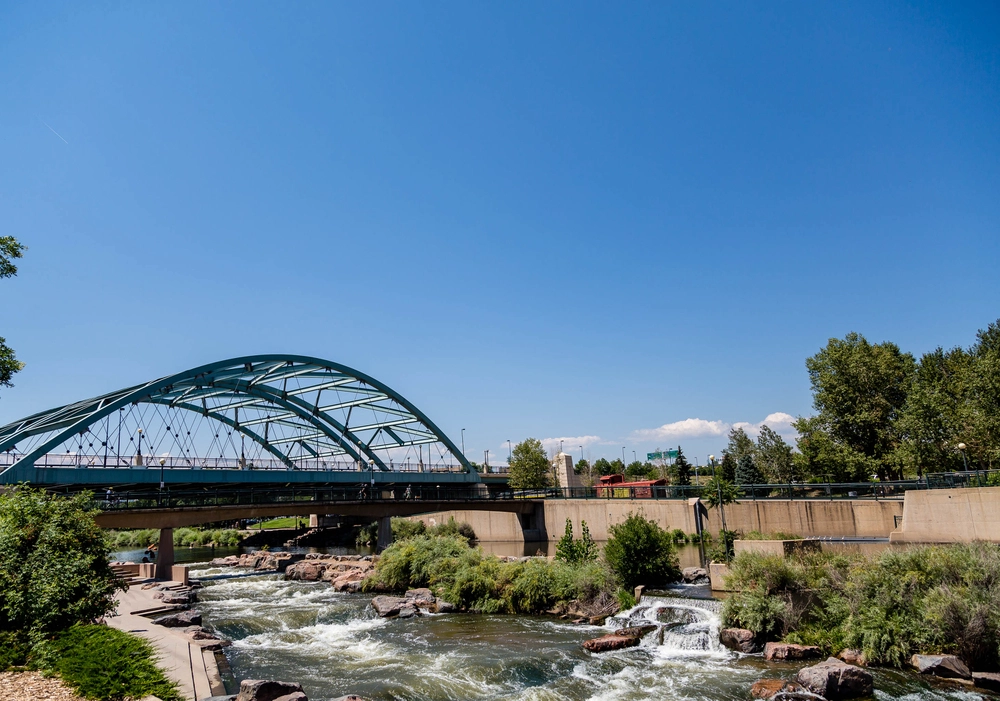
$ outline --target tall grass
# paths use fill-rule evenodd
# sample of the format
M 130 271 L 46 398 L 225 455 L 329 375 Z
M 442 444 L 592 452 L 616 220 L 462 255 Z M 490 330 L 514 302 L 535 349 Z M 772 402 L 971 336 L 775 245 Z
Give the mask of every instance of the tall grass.
M 395 543 L 383 553 L 371 577 L 365 581 L 364 588 L 369 591 L 388 590 L 400 591 L 416 587 L 429 587 L 444 599 L 466 610 L 484 613 L 513 613 L 532 614 L 546 611 L 558 603 L 577 601 L 583 606 L 600 607 L 614 601 L 617 582 L 609 568 L 601 562 L 590 562 L 577 565 L 558 561 L 551 562 L 540 558 L 508 562 L 470 546 L 466 538 L 452 535 L 436 536 L 419 535 Z
M 877 555 L 813 553 L 786 558 L 746 553 L 735 558 L 727 584 L 736 591 L 725 603 L 722 614 L 726 624 L 748 628 L 763 638 L 818 645 L 833 654 L 846 647 L 860 649 L 872 663 L 902 666 L 913 653 L 956 654 L 974 669 L 986 671 L 1000 669 L 1000 544 L 979 543 L 887 549 Z
M 227 529 L 178 528 L 173 531 L 173 542 L 175 546 L 204 546 L 214 544 L 220 547 L 234 547 L 239 545 L 243 538 L 243 534 L 239 530 Z M 111 549 L 144 548 L 159 542 L 159 529 L 139 529 L 137 530 L 109 531 L 107 536 Z

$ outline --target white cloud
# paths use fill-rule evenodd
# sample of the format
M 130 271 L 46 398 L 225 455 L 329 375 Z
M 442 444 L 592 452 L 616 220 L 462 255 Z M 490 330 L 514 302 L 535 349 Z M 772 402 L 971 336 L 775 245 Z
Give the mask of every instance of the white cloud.
M 797 435 L 791 424 L 796 418 L 784 412 L 775 412 L 766 416 L 762 421 L 754 423 L 744 421 L 729 423 L 718 420 L 711 421 L 698 418 L 690 418 L 666 424 L 656 428 L 635 430 L 632 434 L 633 440 L 660 441 L 721 436 L 726 436 L 732 428 L 742 428 L 750 435 L 756 437 L 760 432 L 762 426 L 766 425 L 787 440 L 793 440 Z
M 545 438 L 541 440 L 542 445 L 550 455 L 555 455 L 559 450 L 562 441 L 564 451 L 571 452 L 576 448 L 582 446 L 585 448 L 601 442 L 601 437 L 593 435 L 585 435 L 587 436 L 565 437 Z
M 725 435 L 729 430 L 729 424 L 719 421 L 709 421 L 698 418 L 690 418 L 663 425 L 657 428 L 647 429 L 640 429 L 633 432 L 633 438 L 640 440 L 671 440 L 675 439 Z

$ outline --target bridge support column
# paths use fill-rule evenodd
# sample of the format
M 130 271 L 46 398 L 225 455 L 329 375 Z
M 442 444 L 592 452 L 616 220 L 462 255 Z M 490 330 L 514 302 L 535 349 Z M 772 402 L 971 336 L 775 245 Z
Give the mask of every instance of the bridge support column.
M 173 528 L 161 528 L 159 542 L 157 549 L 155 572 L 155 578 L 161 580 L 170 580 L 172 577 L 172 568 L 174 561 Z
M 393 541 L 390 516 L 379 517 L 378 524 L 377 546 L 376 551 L 380 553 L 390 546 Z

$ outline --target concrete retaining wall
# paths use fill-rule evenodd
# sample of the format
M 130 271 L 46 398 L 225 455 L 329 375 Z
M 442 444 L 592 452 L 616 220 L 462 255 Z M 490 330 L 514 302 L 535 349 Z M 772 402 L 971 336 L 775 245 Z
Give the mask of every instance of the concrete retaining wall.
M 976 540 L 1000 542 L 1000 487 L 938 490 L 914 490 L 906 491 L 901 528 L 891 534 L 891 541 L 896 542 L 935 543 L 969 542 Z
M 780 531 L 807 537 L 819 536 L 850 537 L 888 537 L 895 527 L 894 517 L 902 514 L 902 501 L 848 500 L 825 501 L 813 500 L 759 500 L 731 504 L 725 507 L 727 528 L 745 532 L 753 530 L 769 533 Z M 544 503 L 545 530 L 549 541 L 558 540 L 564 532 L 566 518 L 571 519 L 578 537 L 581 520 L 585 520 L 595 541 L 609 538 L 609 527 L 624 520 L 630 512 L 640 513 L 663 526 L 691 533 L 696 531 L 694 509 L 686 500 L 592 500 L 551 500 Z M 446 521 L 451 517 L 471 524 L 481 541 L 518 541 L 523 539 L 521 522 L 517 514 L 476 511 L 448 511 L 415 517 L 430 524 Z M 718 509 L 711 509 L 704 525 L 715 534 L 722 527 Z

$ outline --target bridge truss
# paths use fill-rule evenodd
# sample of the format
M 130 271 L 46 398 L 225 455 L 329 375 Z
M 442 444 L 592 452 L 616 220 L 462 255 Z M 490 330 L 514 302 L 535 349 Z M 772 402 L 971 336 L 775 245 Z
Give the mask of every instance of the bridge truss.
M 432 421 L 404 397 L 376 379 L 340 364 L 317 358 L 292 355 L 256 355 L 217 362 L 26 417 L 0 428 L 0 483 L 93 484 L 248 482 L 361 481 L 357 472 L 370 472 L 372 483 L 407 476 L 414 481 L 479 481 L 477 475 L 459 449 Z

